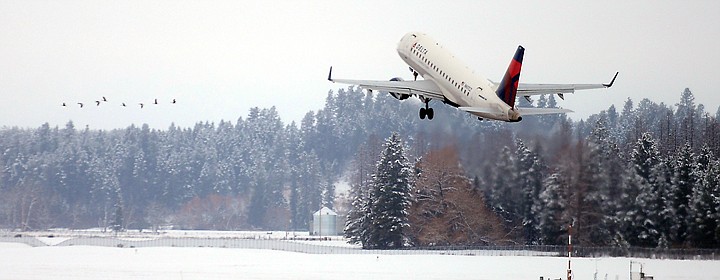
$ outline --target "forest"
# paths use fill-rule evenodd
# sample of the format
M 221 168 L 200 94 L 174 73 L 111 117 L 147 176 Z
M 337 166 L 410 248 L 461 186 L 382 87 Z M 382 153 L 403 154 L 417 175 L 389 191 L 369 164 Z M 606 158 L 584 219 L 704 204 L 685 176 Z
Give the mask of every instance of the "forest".
M 562 244 L 572 223 L 578 245 L 668 248 L 718 248 L 720 244 L 720 147 L 720 109 L 713 114 L 697 103 L 690 89 L 680 92 L 678 104 L 656 103 L 646 98 L 637 102 L 628 98 L 620 111 L 613 106 L 583 120 L 573 121 L 565 115 L 529 116 L 519 123 L 481 121 L 462 111 L 434 102 L 435 117 L 431 122 L 417 118 L 418 100 L 399 101 L 387 94 L 373 94 L 351 87 L 329 92 L 323 109 L 308 112 L 300 122 L 283 123 L 275 108 L 254 108 L 234 121 L 198 122 L 192 127 L 149 128 L 147 124 L 110 130 L 75 127 L 72 121 L 59 128 L 45 124 L 37 128 L 0 127 L 0 227 L 15 230 L 37 230 L 56 228 L 156 229 L 160 227 L 225 230 L 308 230 L 312 213 L 324 205 L 343 213 L 351 212 L 358 191 L 369 188 L 386 138 L 396 132 L 412 167 L 407 240 L 416 245 L 455 244 Z M 549 95 L 528 102 L 519 98 L 520 106 L 557 107 L 555 96 Z M 335 190 L 341 183 L 351 186 L 349 193 Z

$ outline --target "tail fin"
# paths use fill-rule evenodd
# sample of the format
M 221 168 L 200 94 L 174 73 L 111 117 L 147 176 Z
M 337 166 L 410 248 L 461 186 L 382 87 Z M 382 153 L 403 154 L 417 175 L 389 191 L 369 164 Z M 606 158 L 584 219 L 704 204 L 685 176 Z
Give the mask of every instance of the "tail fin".
M 514 108 L 514 105 L 518 87 L 521 69 L 522 62 L 524 53 L 524 48 L 519 45 L 514 56 L 508 67 L 506 72 L 496 92 L 499 98 L 503 100 L 505 103 Z

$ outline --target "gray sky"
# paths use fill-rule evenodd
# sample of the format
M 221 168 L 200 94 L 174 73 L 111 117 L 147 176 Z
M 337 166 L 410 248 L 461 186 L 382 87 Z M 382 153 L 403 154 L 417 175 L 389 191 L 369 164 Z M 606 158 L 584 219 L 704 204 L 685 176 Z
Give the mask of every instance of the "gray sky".
M 184 128 L 201 121 L 236 120 L 247 115 L 249 108 L 276 106 L 284 122 L 299 121 L 307 111 L 321 109 L 328 91 L 346 86 L 326 82 L 328 67 L 333 65 L 335 78 L 384 79 L 399 76 L 411 78 L 410 72 L 396 53 L 396 44 L 407 31 L 420 31 L 432 36 L 476 71 L 493 80 L 501 79 L 517 45 L 526 47 L 521 83 L 608 83 L 615 71 L 621 71 L 616 84 L 611 90 L 594 90 L 567 96 L 559 105 L 574 110 L 573 119 L 583 118 L 615 104 L 619 111 L 629 96 L 637 103 L 644 98 L 669 104 L 676 104 L 684 88 L 690 87 L 699 103 L 714 115 L 720 103 L 720 70 L 719 1 L 491 1 L 94 1 L 5 1 L 0 3 L 0 127 L 37 127 L 46 122 L 62 127 L 70 119 L 79 127 L 111 129 L 147 123 L 153 128 L 166 129 L 172 121 Z M 110 102 L 94 106 L 104 95 Z M 141 102 L 148 104 L 142 110 L 137 106 Z M 80 109 L 76 102 L 84 102 L 86 106 Z M 157 97 L 160 105 L 150 104 Z

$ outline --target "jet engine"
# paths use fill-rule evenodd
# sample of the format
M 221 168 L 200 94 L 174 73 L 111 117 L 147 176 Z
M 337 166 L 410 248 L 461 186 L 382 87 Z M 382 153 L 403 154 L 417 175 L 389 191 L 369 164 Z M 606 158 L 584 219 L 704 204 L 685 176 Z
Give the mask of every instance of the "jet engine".
M 403 100 L 409 98 L 410 96 L 410 95 L 394 92 L 389 92 L 393 97 L 399 100 Z M 391 81 L 403 81 L 405 80 L 400 77 L 395 77 L 391 79 L 389 80 Z
M 509 123 L 510 122 L 518 122 L 522 121 L 522 116 L 520 116 L 520 114 L 517 110 L 510 108 L 512 109 L 509 109 L 507 114 Z

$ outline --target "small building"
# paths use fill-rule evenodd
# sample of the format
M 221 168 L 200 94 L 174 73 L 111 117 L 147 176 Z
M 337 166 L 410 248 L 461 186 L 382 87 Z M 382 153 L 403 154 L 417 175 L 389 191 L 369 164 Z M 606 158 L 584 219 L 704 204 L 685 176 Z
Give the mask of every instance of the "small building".
M 313 214 L 313 224 L 312 228 L 311 235 L 320 236 L 338 236 L 337 216 L 338 217 L 337 213 L 327 207 L 323 207 Z

